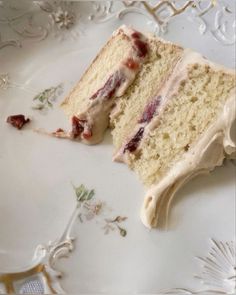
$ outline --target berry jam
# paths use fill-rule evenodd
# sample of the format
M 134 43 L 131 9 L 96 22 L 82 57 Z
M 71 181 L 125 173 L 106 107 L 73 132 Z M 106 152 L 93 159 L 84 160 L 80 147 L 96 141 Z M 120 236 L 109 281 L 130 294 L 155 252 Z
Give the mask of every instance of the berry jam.
M 20 114 L 18 115 L 13 115 L 8 117 L 6 121 L 6 122 L 10 124 L 14 127 L 18 129 L 22 129 L 22 128 L 25 124 L 30 122 L 30 119 L 28 118 L 26 119 L 24 115 Z
M 136 39 L 134 42 L 134 46 L 137 51 L 137 53 L 138 57 L 143 58 L 147 55 L 148 51 L 148 47 L 147 43 L 143 42 L 142 40 Z
M 73 116 L 72 119 L 72 130 L 71 135 L 72 133 L 72 138 L 74 138 L 74 139 L 81 135 L 81 134 L 84 130 L 84 125 L 87 121 L 86 120 L 82 120 L 78 118 L 75 116 Z
M 135 39 L 140 39 L 141 37 L 141 33 L 140 33 L 136 31 L 135 32 L 131 34 L 131 37 Z
M 141 58 L 143 58 L 147 55 L 148 51 L 148 44 L 142 40 L 141 41 L 142 36 L 141 33 L 135 31 L 135 32 L 132 33 L 131 36 L 134 40 L 133 42 L 135 50 L 137 51 L 137 56 Z
M 127 143 L 123 151 L 124 154 L 126 151 L 133 152 L 136 150 L 143 136 L 144 131 L 144 127 L 141 127 L 131 140 Z
M 137 70 L 139 67 L 139 63 L 138 63 L 133 59 L 132 58 L 128 58 L 124 63 L 124 65 L 128 68 L 132 70 Z
M 121 85 L 125 80 L 125 76 L 121 75 L 120 71 L 116 71 L 115 73 L 110 76 L 102 88 L 101 88 L 94 94 L 89 98 L 92 100 L 93 100 L 97 98 L 97 97 L 101 97 L 109 99 L 111 99 L 113 95 L 114 95 L 116 91 Z
M 140 123 L 149 123 L 152 119 L 156 112 L 161 101 L 161 96 L 158 96 L 158 97 L 149 103 L 146 107 L 143 113 L 141 119 L 137 122 Z
M 73 139 L 75 139 L 81 135 L 83 138 L 88 139 L 92 137 L 92 133 L 91 128 L 88 124 L 87 120 L 76 118 L 78 117 L 74 116 L 72 118 L 72 128 L 71 135 Z

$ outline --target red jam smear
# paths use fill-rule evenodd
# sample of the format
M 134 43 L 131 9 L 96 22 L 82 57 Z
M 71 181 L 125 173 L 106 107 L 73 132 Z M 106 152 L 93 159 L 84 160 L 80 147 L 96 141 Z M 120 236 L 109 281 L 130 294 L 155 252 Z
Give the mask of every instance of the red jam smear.
M 97 97 L 101 97 L 105 98 L 110 99 L 112 98 L 116 91 L 121 85 L 125 80 L 125 78 L 121 73 L 120 71 L 116 71 L 115 73 L 110 76 L 102 88 L 101 88 L 94 94 L 89 98 L 92 100 L 93 100 L 97 98 Z
M 146 107 L 143 113 L 141 119 L 137 122 L 140 123 L 149 123 L 151 121 L 155 114 L 156 113 L 161 101 L 161 96 L 158 96 L 158 97 L 151 101 Z
M 71 135 L 73 139 L 75 139 L 80 136 L 82 135 L 85 139 L 88 139 L 92 137 L 92 132 L 90 127 L 87 122 L 87 120 L 81 119 L 75 116 L 73 116 L 72 119 L 72 128 Z
M 28 118 L 26 119 L 24 115 L 20 114 L 18 115 L 13 115 L 8 117 L 6 121 L 6 122 L 10 124 L 14 127 L 20 130 L 24 125 L 30 122 L 30 119 Z
M 55 132 L 56 133 L 64 133 L 65 132 L 62 128 L 58 128 Z
M 161 101 L 161 96 L 158 96 L 148 104 L 147 105 L 143 113 L 141 119 L 137 122 L 141 124 L 143 123 L 147 123 L 145 125 L 150 122 L 156 113 Z M 145 126 L 143 127 L 141 127 L 131 140 L 127 143 L 123 151 L 124 154 L 127 151 L 131 152 L 135 152 L 139 145 L 141 140 L 143 137 Z
M 134 48 L 135 48 L 137 52 L 137 56 L 141 58 L 143 58 L 147 55 L 148 51 L 148 44 L 141 39 L 142 37 L 141 33 L 135 31 L 135 32 L 131 34 L 131 36 L 134 40 Z
M 127 143 L 123 151 L 124 154 L 126 151 L 133 152 L 136 150 L 143 136 L 144 131 L 144 127 L 141 127 L 131 140 Z
M 139 69 L 139 63 L 137 62 L 132 58 L 128 58 L 124 63 L 124 65 L 128 68 L 132 70 L 135 70 Z
M 141 33 L 136 31 L 132 33 L 131 36 L 132 38 L 136 39 L 140 39 L 141 37 Z

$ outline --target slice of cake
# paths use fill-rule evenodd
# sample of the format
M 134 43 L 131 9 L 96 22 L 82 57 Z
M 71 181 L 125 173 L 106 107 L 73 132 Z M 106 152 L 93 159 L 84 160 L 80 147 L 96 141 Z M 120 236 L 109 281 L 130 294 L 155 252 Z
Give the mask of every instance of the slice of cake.
M 123 26 L 114 33 L 112 37 L 101 51 L 62 105 L 69 116 L 72 123 L 71 137 L 87 143 L 97 143 L 102 140 L 104 132 L 109 125 L 112 129 L 113 140 L 115 148 L 114 160 L 124 162 L 137 173 L 148 189 L 142 209 L 141 217 L 144 224 L 150 228 L 158 225 L 162 214 L 167 217 L 170 204 L 174 194 L 184 183 L 197 174 L 212 170 L 215 166 L 220 165 L 226 156 L 234 156 L 236 152 L 236 142 L 231 137 L 230 130 L 235 119 L 235 72 L 215 64 L 207 60 L 197 53 L 153 36 L 145 35 L 132 29 Z
M 235 156 L 236 144 L 231 137 L 230 131 L 236 116 L 235 99 L 235 72 L 221 66 L 213 64 L 198 54 L 186 49 L 183 55 L 171 75 L 144 108 L 136 119 L 136 124 L 113 158 L 127 163 L 139 176 L 142 181 L 149 189 L 146 195 L 141 214 L 143 223 L 150 228 L 158 225 L 158 217 L 162 214 L 167 219 L 171 200 L 175 192 L 187 181 L 198 174 L 212 170 L 216 166 L 221 165 L 223 160 L 227 156 Z M 122 125 L 122 121 L 126 122 L 127 118 L 121 116 L 118 122 L 118 128 Z M 113 132 L 113 136 L 119 136 L 118 132 Z
M 95 59 L 72 91 L 62 104 L 72 123 L 71 137 L 82 141 L 88 144 L 98 143 L 103 139 L 103 135 L 109 124 L 109 117 L 112 117 L 112 124 L 116 124 L 114 131 L 119 133 L 119 140 L 115 144 L 118 148 L 123 138 L 125 139 L 134 126 L 136 122 L 135 118 L 145 105 L 147 101 L 151 99 L 156 91 L 164 82 L 173 70 L 176 64 L 181 57 L 183 51 L 180 47 L 151 36 L 147 36 L 123 25 L 113 35 Z M 118 128 L 117 122 L 124 111 L 128 116 L 128 121 Z

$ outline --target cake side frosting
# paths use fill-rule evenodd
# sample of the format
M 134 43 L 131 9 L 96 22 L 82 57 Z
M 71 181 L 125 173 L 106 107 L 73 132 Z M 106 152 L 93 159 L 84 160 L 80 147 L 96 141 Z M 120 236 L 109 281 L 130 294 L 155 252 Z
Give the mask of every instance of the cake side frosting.
M 235 123 L 236 115 L 235 88 L 231 94 L 216 122 L 214 122 L 191 149 L 185 154 L 184 158 L 175 165 L 161 181 L 155 184 L 147 191 L 141 211 L 141 219 L 144 224 L 145 225 L 150 228 L 158 225 L 158 218 L 161 210 L 165 209 L 165 215 L 167 219 L 172 199 L 179 188 L 185 183 L 198 174 L 205 173 L 213 170 L 217 166 L 222 165 L 224 158 L 229 157 L 236 158 L 236 139 L 231 136 L 231 129 Z

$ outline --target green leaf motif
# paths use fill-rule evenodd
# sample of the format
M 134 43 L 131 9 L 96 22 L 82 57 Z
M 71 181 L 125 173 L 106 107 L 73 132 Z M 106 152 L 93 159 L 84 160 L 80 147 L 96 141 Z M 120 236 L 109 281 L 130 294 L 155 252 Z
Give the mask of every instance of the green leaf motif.
M 124 237 L 127 235 L 127 231 L 123 228 L 119 226 L 118 227 L 119 231 L 121 236 Z
M 62 93 L 63 89 L 63 88 L 62 84 L 60 84 L 55 87 L 51 87 L 44 90 L 38 94 L 33 98 L 33 101 L 39 101 L 40 103 L 39 105 L 33 106 L 33 109 L 37 110 L 41 110 L 47 108 L 51 108 L 53 107 L 53 103 L 58 96 Z
M 88 190 L 83 184 L 78 187 L 74 186 L 72 187 L 74 188 L 77 200 L 77 202 L 81 202 L 88 201 L 92 199 L 95 193 L 94 190 Z

